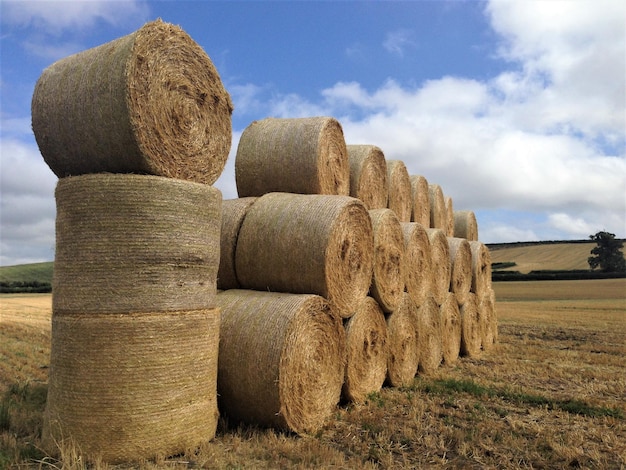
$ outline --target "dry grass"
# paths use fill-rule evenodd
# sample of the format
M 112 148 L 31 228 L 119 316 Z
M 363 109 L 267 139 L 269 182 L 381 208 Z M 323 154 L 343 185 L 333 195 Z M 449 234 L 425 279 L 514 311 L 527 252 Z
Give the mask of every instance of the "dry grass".
M 230 427 L 226 419 L 221 419 L 216 438 L 197 452 L 156 462 L 144 462 L 142 468 L 365 468 L 373 469 L 431 467 L 444 468 L 586 468 L 617 469 L 626 467 L 626 378 L 623 362 L 626 351 L 626 280 L 494 283 L 498 299 L 499 343 L 477 359 L 460 358 L 454 365 L 441 367 L 433 376 L 417 377 L 408 388 L 386 388 L 369 396 L 364 404 L 339 406 L 330 421 L 316 435 L 299 436 L 253 427 Z M 7 403 L 7 393 L 13 398 L 8 429 L 0 428 L 0 466 L 13 463 L 13 468 L 87 468 L 69 448 L 63 462 L 48 461 L 36 450 L 42 409 L 40 381 L 46 380 L 46 362 L 49 334 L 37 326 L 15 323 L 16 316 L 43 315 L 32 310 L 33 304 L 24 310 L 9 297 L 1 296 L 2 327 L 0 332 L 3 404 Z M 46 297 L 22 296 L 25 303 Z

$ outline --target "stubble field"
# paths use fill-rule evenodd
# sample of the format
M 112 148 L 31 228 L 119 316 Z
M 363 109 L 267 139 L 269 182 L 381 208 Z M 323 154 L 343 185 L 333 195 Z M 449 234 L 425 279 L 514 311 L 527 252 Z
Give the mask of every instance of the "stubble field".
M 165 460 L 135 464 L 143 468 L 367 468 L 598 468 L 617 469 L 626 467 L 626 279 L 505 283 L 495 283 L 499 324 L 498 344 L 477 359 L 460 358 L 455 365 L 442 366 L 433 376 L 417 376 L 410 388 L 383 388 L 362 404 L 341 404 L 326 425 L 316 435 L 298 436 L 250 426 L 232 426 L 222 417 L 216 438 L 197 451 Z M 48 459 L 38 448 L 45 397 L 49 359 L 51 296 L 45 295 L 2 295 L 0 299 L 0 468 L 91 468 L 70 449 L 65 449 L 61 460 Z M 100 464 L 94 468 L 125 468 Z

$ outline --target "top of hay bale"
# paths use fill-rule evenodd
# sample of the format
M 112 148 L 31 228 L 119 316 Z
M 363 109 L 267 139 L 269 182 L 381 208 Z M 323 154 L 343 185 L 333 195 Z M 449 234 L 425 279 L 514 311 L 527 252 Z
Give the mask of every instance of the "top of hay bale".
M 58 177 L 91 173 L 143 173 L 213 184 L 223 171 L 230 150 L 232 134 L 231 116 L 233 104 L 212 62 L 203 49 L 178 26 L 158 20 L 148 23 L 133 33 L 97 47 L 61 59 L 44 70 L 35 87 L 31 106 L 33 130 L 43 158 Z

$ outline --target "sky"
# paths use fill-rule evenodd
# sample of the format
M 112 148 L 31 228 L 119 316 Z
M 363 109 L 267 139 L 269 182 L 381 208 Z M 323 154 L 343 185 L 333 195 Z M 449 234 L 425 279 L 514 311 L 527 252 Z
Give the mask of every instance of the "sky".
M 70 1 L 2 1 L 0 15 L 0 266 L 54 260 L 55 188 L 57 180 L 39 152 L 31 127 L 30 105 L 35 84 L 44 69 L 61 58 L 124 36 L 157 18 L 181 26 L 209 55 L 234 103 L 232 147 L 224 171 L 216 183 L 226 200 L 237 197 L 233 166 L 240 134 L 252 121 L 268 117 L 332 116 L 341 123 L 347 144 L 370 144 L 380 146 L 387 159 L 403 160 L 410 175 L 421 175 L 453 199 L 454 210 L 473 210 L 477 217 L 480 240 L 485 243 L 585 239 L 601 230 L 626 239 L 626 3 L 620 0 L 350 1 Z

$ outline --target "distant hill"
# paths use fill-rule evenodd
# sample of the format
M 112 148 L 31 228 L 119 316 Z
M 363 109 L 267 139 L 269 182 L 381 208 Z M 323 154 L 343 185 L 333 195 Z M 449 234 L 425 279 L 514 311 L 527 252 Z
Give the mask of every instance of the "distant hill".
M 587 261 L 591 251 L 596 245 L 595 241 L 587 240 L 578 241 L 523 242 L 500 244 L 487 244 L 491 254 L 492 263 L 516 263 L 501 270 L 507 271 L 518 271 L 522 273 L 539 270 L 589 270 L 589 265 Z
M 0 282 L 31 282 L 52 283 L 53 266 L 53 262 L 44 262 L 40 263 L 36 263 L 10 266 L 0 266 Z

